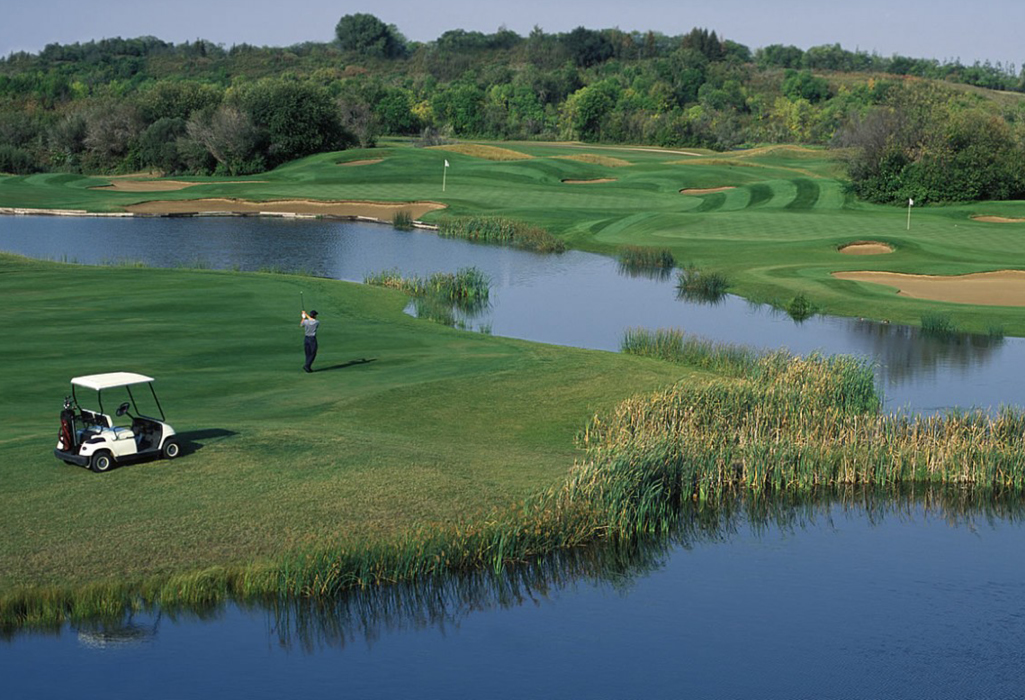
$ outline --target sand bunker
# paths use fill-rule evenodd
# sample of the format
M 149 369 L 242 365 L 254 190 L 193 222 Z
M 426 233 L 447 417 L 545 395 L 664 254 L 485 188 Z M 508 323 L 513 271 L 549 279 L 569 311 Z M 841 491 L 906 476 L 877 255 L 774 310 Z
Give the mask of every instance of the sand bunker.
M 974 216 L 970 217 L 975 221 L 987 223 L 1021 223 L 1025 222 L 1025 219 L 1021 218 L 1012 218 L 996 216 Z
M 382 162 L 385 159 L 381 158 L 371 159 L 359 160 L 343 162 L 338 163 L 337 165 L 342 166 L 360 166 L 371 165 Z
M 390 221 L 395 213 L 402 211 L 408 212 L 413 219 L 418 219 L 428 212 L 446 208 L 443 204 L 432 202 L 387 203 L 383 202 L 348 201 L 280 200 L 263 202 L 229 199 L 201 199 L 176 201 L 151 201 L 124 207 L 128 212 L 146 214 L 179 214 L 228 213 L 249 214 L 267 213 L 353 217 L 364 217 Z
M 702 195 L 716 193 L 735 189 L 735 186 L 724 186 L 722 187 L 701 189 L 697 188 L 686 189 L 680 190 L 680 193 L 686 195 Z
M 840 253 L 847 255 L 879 255 L 892 253 L 894 249 L 889 245 L 884 243 L 872 241 L 857 241 L 841 247 L 838 249 Z
M 266 181 L 227 181 L 189 182 L 170 180 L 152 180 L 118 179 L 113 181 L 111 185 L 92 187 L 91 190 L 111 190 L 129 192 L 144 192 L 175 191 L 201 185 L 222 185 L 227 184 L 232 185 L 261 183 Z
M 934 276 L 862 271 L 833 273 L 833 278 L 874 283 L 898 288 L 898 295 L 912 298 L 965 304 L 1025 307 L 1025 271 L 1015 270 L 1006 270 L 997 272 L 979 273 L 957 276 Z
M 618 181 L 614 178 L 600 178 L 598 179 L 589 179 L 585 180 L 571 179 L 565 179 L 561 181 L 565 184 L 592 184 L 612 182 Z
M 527 154 L 508 149 L 492 146 L 472 144 L 452 144 L 449 145 L 430 147 L 433 150 L 442 150 L 485 159 L 495 161 L 509 161 L 531 159 L 534 157 Z
M 557 159 L 563 159 L 599 165 L 606 167 L 627 167 L 633 165 L 628 161 L 618 158 L 593 154 L 582 154 L 578 155 L 571 155 L 553 156 Z

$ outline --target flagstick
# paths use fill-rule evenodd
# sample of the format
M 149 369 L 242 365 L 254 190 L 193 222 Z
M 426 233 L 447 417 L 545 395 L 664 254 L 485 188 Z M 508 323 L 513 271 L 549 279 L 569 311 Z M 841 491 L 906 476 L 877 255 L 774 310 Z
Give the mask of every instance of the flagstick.
M 910 231 L 911 209 L 913 205 L 913 199 L 909 199 L 908 209 L 907 222 L 907 230 Z
M 444 161 L 443 178 L 443 192 L 447 191 L 446 190 L 447 178 L 447 170 L 449 166 L 447 159 Z

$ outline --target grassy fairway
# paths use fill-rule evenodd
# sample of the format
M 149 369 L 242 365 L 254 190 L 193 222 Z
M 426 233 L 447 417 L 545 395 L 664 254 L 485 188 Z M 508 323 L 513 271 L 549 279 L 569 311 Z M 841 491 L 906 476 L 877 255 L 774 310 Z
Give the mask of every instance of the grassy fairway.
M 397 292 L 314 278 L 220 272 L 67 266 L 0 255 L 0 326 L 5 330 L 0 346 L 0 503 L 5 531 L 0 543 L 0 591 L 21 585 L 140 577 L 275 557 L 306 543 L 372 543 L 424 524 L 478 516 L 562 480 L 575 459 L 574 436 L 593 413 L 635 393 L 677 380 L 685 370 L 642 358 L 545 346 L 453 330 L 403 315 L 406 298 Z M 160 461 L 124 467 L 100 476 L 53 458 L 61 402 L 71 376 L 112 370 L 139 371 L 155 377 L 168 419 L 183 436 L 187 454 L 175 462 Z M 321 313 L 321 352 L 312 375 L 303 374 L 298 309 L 300 289 Z
M 917 324 L 925 314 L 948 314 L 955 326 L 981 332 L 1000 325 L 1008 334 L 1025 335 L 1025 320 L 1020 308 L 986 307 L 915 300 L 896 296 L 889 287 L 833 279 L 830 272 L 863 269 L 943 275 L 1025 268 L 1025 223 L 985 223 L 972 220 L 973 214 L 1025 217 L 1025 201 L 915 209 L 909 232 L 904 209 L 861 204 L 845 193 L 826 151 L 784 147 L 721 154 L 558 144 L 502 144 L 529 157 L 518 160 L 489 160 L 487 152 L 416 149 L 394 141 L 378 149 L 319 155 L 289 164 L 259 177 L 228 183 L 217 177 L 189 189 L 146 193 L 88 189 L 110 181 L 71 175 L 45 175 L 0 178 L 0 206 L 63 208 L 115 211 L 139 201 L 221 198 L 401 201 L 426 200 L 444 202 L 449 209 L 424 216 L 428 221 L 451 215 L 481 214 L 502 216 L 546 227 L 575 247 L 612 254 L 625 245 L 668 247 L 679 262 L 725 273 L 734 284 L 730 290 L 755 300 L 785 304 L 802 292 L 823 312 Z M 889 255 L 865 257 L 841 256 L 836 247 L 863 239 L 890 242 L 897 250 Z M 443 160 L 450 161 L 445 194 L 441 190 Z M 704 194 L 681 194 L 681 190 L 733 188 Z M 364 162 L 372 159 L 381 162 L 339 167 L 338 162 Z

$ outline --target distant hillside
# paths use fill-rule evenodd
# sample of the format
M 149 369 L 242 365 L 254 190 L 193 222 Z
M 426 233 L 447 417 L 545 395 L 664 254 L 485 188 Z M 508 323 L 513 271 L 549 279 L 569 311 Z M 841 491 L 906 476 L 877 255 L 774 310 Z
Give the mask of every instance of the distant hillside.
M 905 169 L 880 169 L 863 161 L 883 156 L 883 148 L 865 150 L 870 125 L 889 139 L 900 118 L 880 119 L 879 113 L 928 108 L 930 115 L 918 114 L 917 132 L 900 136 L 901 161 L 918 159 L 925 138 L 932 153 L 962 147 L 934 129 L 948 132 L 963 114 L 970 125 L 994 124 L 983 147 L 1000 159 L 1021 138 L 1023 77 L 1012 66 L 972 65 L 852 52 L 833 44 L 803 50 L 778 44 L 754 50 L 697 27 L 683 36 L 579 28 L 561 35 L 535 29 L 527 38 L 505 30 L 490 34 L 452 30 L 427 43 L 408 42 L 396 29 L 370 15 L 355 14 L 339 20 L 336 41 L 275 48 L 238 45 L 227 49 L 201 40 L 174 45 L 151 37 L 48 46 L 38 54 L 17 53 L 0 61 L 0 171 L 18 173 L 39 171 L 112 172 L 155 170 L 168 174 L 257 172 L 311 153 L 372 144 L 383 134 L 416 136 L 430 143 L 449 138 L 574 140 L 725 149 L 756 143 L 842 144 L 855 189 L 870 198 L 895 201 L 914 189 L 924 201 L 957 195 L 957 188 L 936 195 L 910 187 Z M 993 186 L 971 188 L 972 196 L 996 196 Z M 940 169 L 959 159 L 947 153 L 937 155 Z M 859 180 L 866 172 L 876 179 L 870 188 Z

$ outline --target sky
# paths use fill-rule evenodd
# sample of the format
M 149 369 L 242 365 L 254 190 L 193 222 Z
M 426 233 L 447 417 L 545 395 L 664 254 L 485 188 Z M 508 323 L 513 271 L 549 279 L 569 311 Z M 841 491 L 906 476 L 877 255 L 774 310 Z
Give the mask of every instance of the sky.
M 148 35 L 176 43 L 201 38 L 229 47 L 240 42 L 263 46 L 286 46 L 307 41 L 324 42 L 334 39 L 334 28 L 341 16 L 360 12 L 373 14 L 396 27 L 410 40 L 431 41 L 449 29 L 475 30 L 490 33 L 503 26 L 525 36 L 536 25 L 549 33 L 564 32 L 582 26 L 592 29 L 616 27 L 625 31 L 658 31 L 668 35 L 686 34 L 692 27 L 703 27 L 753 49 L 773 44 L 791 44 L 804 49 L 818 45 L 839 43 L 846 49 L 927 58 L 1025 65 L 1025 2 L 1015 0 L 852 0 L 842 3 L 819 0 L 489 0 L 173 0 L 151 3 L 144 0 L 19 0 L 7 4 L 0 16 L 0 57 L 15 51 L 37 52 L 49 43 L 72 43 L 117 36 L 125 38 Z

